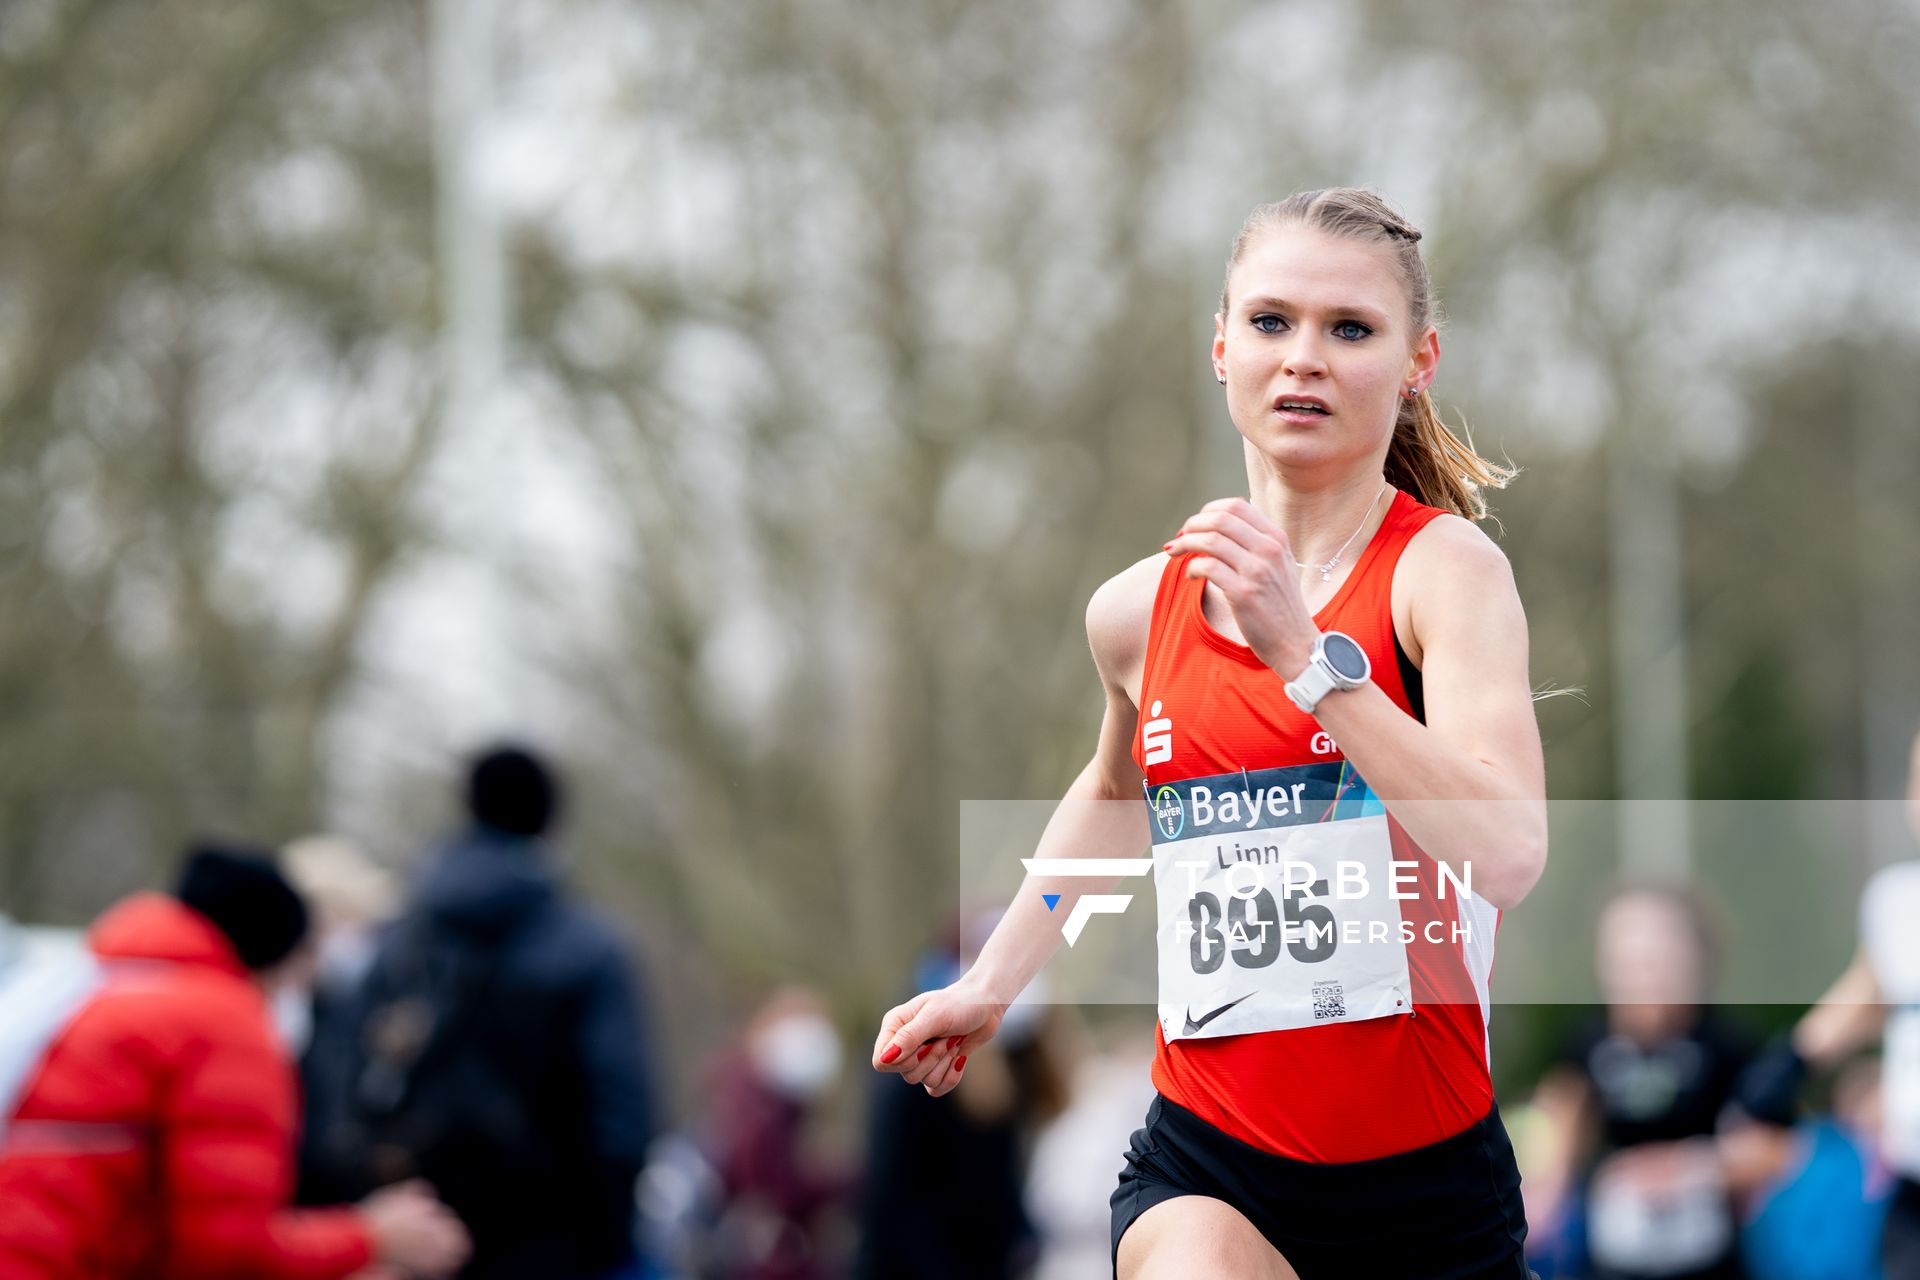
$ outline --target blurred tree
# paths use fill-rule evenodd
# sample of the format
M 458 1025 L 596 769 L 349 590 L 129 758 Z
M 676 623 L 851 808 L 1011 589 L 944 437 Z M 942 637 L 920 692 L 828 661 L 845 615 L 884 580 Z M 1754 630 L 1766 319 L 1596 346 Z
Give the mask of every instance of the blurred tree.
M 699 211 L 709 235 L 630 275 L 578 256 L 552 223 L 528 236 L 526 339 L 574 393 L 572 413 L 614 481 L 628 547 L 611 632 L 569 631 L 551 660 L 579 673 L 591 740 L 606 743 L 607 841 L 632 844 L 637 876 L 698 926 L 702 943 L 748 974 L 809 972 L 866 1008 L 899 987 L 905 957 L 952 923 L 961 800 L 1055 794 L 1090 743 L 1101 703 L 1080 620 L 1094 585 L 1153 547 L 1192 501 L 1191 387 L 1203 373 L 1205 326 L 1183 286 L 1187 265 L 1155 240 L 1173 159 L 1157 133 L 1180 112 L 1192 69 L 1191 35 L 1178 9 L 1141 4 L 1045 12 L 1014 4 L 871 8 L 752 4 L 701 14 L 679 59 L 654 65 L 639 128 L 690 135 L 683 153 L 658 145 L 639 202 L 699 201 L 702 185 L 725 194 Z M 580 312 L 630 315 L 631 349 L 582 357 Z
M 315 822 L 324 771 L 323 720 L 349 681 L 375 597 L 415 537 L 408 497 L 432 451 L 436 424 L 426 346 L 431 330 L 421 133 L 405 67 L 418 59 L 418 34 L 407 11 L 361 3 L 100 2 L 10 5 L 0 16 L 0 263 L 8 283 L 0 308 L 0 567 L 9 604 L 0 623 L 0 891 L 12 908 L 67 917 L 95 908 L 103 891 L 141 880 L 187 829 L 216 825 L 282 835 Z

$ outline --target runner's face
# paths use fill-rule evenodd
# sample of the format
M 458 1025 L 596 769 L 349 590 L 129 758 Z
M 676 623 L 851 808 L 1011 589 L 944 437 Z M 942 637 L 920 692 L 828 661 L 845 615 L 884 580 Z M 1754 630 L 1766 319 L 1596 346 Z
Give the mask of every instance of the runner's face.
M 1597 931 L 1597 975 L 1603 998 L 1611 1005 L 1640 1004 L 1695 1004 L 1702 998 L 1705 978 L 1700 946 L 1686 913 L 1674 903 L 1654 895 L 1632 894 L 1616 899 L 1601 916 Z
M 1260 451 L 1284 465 L 1384 456 L 1406 386 L 1426 386 L 1438 359 L 1438 340 L 1430 326 L 1416 344 L 1408 333 L 1409 302 L 1388 248 L 1301 227 L 1267 230 L 1248 245 L 1229 279 L 1228 312 L 1216 316 L 1215 369 L 1226 378 L 1229 412 L 1238 430 Z M 1325 403 L 1325 414 L 1288 412 L 1280 401 L 1294 395 L 1314 397 Z

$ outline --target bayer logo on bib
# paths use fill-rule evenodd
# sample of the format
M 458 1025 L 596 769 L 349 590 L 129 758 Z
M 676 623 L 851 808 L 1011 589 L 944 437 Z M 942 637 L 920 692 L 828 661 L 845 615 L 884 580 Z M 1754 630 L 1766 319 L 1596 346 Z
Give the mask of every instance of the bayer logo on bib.
M 1185 821 L 1184 806 L 1176 787 L 1164 785 L 1152 792 L 1152 812 L 1155 825 L 1161 837 L 1169 841 L 1178 839 L 1184 833 Z
M 1329 762 L 1182 780 L 1148 789 L 1155 862 L 1160 1021 L 1166 1039 L 1226 1036 L 1368 1019 L 1412 1012 L 1402 917 L 1394 894 L 1391 842 L 1384 808 L 1348 763 Z

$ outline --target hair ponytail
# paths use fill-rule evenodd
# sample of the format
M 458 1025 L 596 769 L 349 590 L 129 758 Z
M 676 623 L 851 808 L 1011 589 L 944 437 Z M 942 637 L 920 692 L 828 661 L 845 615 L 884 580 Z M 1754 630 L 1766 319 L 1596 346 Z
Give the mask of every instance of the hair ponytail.
M 1385 479 L 1424 503 L 1476 521 L 1487 518 L 1488 510 L 1483 490 L 1504 488 L 1518 472 L 1482 457 L 1439 418 L 1428 391 L 1402 402 L 1384 466 Z

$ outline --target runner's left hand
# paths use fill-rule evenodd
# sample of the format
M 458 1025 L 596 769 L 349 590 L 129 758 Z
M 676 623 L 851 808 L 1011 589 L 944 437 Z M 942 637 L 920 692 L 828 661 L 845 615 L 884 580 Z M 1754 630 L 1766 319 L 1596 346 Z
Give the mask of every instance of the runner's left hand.
M 1186 576 L 1204 578 L 1221 591 L 1250 649 L 1285 679 L 1292 680 L 1307 667 L 1318 632 L 1299 584 L 1295 558 L 1285 534 L 1245 498 L 1237 497 L 1212 501 L 1187 520 L 1165 549 L 1171 556 L 1195 552 Z

